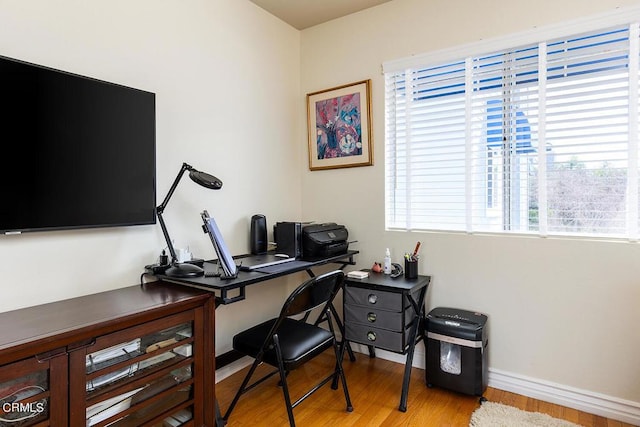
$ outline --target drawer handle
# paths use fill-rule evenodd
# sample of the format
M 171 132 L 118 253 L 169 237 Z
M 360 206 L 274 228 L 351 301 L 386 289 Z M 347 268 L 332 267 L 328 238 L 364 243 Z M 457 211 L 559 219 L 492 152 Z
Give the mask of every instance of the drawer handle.
M 376 333 L 372 331 L 369 331 L 367 334 L 367 339 L 370 341 L 376 341 Z
M 371 304 L 376 304 L 378 296 L 374 294 L 369 294 L 368 297 L 368 302 Z
M 374 323 L 375 322 L 377 317 L 376 313 L 370 312 L 367 315 L 367 319 L 370 323 Z

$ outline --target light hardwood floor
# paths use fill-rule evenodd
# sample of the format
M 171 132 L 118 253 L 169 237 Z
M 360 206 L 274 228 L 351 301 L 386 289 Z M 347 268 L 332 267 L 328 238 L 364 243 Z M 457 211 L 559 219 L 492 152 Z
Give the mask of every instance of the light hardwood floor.
M 407 413 L 402 413 L 398 409 L 404 365 L 378 358 L 370 359 L 365 355 L 356 353 L 357 361 L 351 362 L 345 357 L 344 367 L 354 411 L 350 413 L 345 411 L 345 401 L 341 386 L 333 391 L 328 384 L 293 410 L 297 427 L 335 427 L 416 426 L 459 427 L 468 426 L 471 414 L 479 405 L 477 397 L 463 395 L 438 388 L 426 388 L 423 370 L 413 367 L 409 392 Z M 277 374 L 241 397 L 228 422 L 228 427 L 287 426 L 288 422 L 281 389 L 277 387 Z M 632 425 L 488 387 L 484 396 L 490 401 L 508 404 L 525 410 L 546 413 L 554 417 L 564 419 L 586 427 L 630 427 Z M 325 353 L 311 363 L 289 374 L 289 382 L 292 398 L 297 399 L 326 372 L 332 369 L 332 358 L 330 353 Z M 248 367 L 216 384 L 216 395 L 224 414 L 227 408 L 248 369 Z M 263 364 L 257 374 L 267 371 L 272 368 Z

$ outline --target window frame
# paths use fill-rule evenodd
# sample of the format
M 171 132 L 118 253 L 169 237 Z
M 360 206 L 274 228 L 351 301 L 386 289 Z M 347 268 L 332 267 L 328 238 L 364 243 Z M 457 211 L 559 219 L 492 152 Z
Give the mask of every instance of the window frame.
M 416 230 L 446 232 L 532 234 L 544 237 L 550 235 L 584 238 L 604 237 L 638 240 L 638 104 L 640 77 L 638 70 L 638 42 L 640 15 L 640 6 L 622 9 L 596 17 L 535 30 L 444 50 L 383 63 L 383 72 L 385 76 L 385 130 L 387 135 L 385 163 L 385 180 L 386 186 L 385 209 L 385 222 L 387 230 Z M 402 224 L 394 219 L 396 203 L 395 192 L 392 188 L 396 165 L 391 159 L 396 153 L 395 138 L 389 135 L 395 131 L 395 121 L 391 122 L 388 118 L 396 113 L 389 94 L 389 75 L 403 71 L 408 75 L 409 70 L 461 63 L 463 57 L 467 68 L 471 58 L 478 58 L 487 52 L 516 50 L 523 46 L 537 45 L 542 49 L 538 55 L 547 55 L 547 43 L 557 39 L 575 37 L 580 34 L 592 31 L 604 31 L 608 28 L 628 24 L 630 28 L 628 44 L 631 53 L 635 55 L 627 63 L 629 79 L 629 100 L 634 101 L 627 104 L 629 112 L 628 133 L 633 136 L 629 138 L 628 175 L 630 192 L 627 196 L 627 205 L 632 207 L 626 211 L 627 229 L 625 235 L 614 235 L 579 232 L 575 233 L 549 232 L 547 225 L 546 186 L 539 185 L 538 194 L 540 201 L 538 216 L 540 223 L 539 229 L 534 231 L 518 229 L 482 230 L 471 225 L 470 214 L 471 206 L 468 201 L 465 208 L 466 224 L 464 229 L 443 227 L 435 228 L 415 227 L 409 218 Z M 487 155 L 484 168 L 485 184 L 484 202 L 487 208 L 492 208 L 498 191 L 498 173 L 494 173 L 490 168 L 495 159 Z M 546 149 L 537 151 L 538 173 L 546 177 Z M 540 81 L 537 86 L 545 87 L 547 82 L 547 70 L 539 68 L 537 77 Z M 511 126 L 518 127 L 518 111 L 514 110 L 514 120 Z M 464 189 L 469 193 L 472 184 L 467 176 Z M 405 210 L 411 211 L 411 197 L 407 196 Z M 471 159 L 466 159 L 466 175 L 470 174 Z M 471 77 L 467 76 L 466 81 L 466 91 L 472 84 Z M 544 120 L 540 125 L 538 131 L 544 133 L 545 125 Z M 515 153 L 519 143 L 516 136 L 513 142 Z M 410 157 L 412 148 L 407 146 L 405 156 Z M 508 215 L 502 215 L 509 218 L 514 211 L 507 206 Z M 466 112 L 466 120 L 469 128 L 470 113 Z M 502 127 L 509 125 L 503 120 Z M 409 86 L 409 77 L 405 82 Z M 407 168 L 411 167 L 408 161 Z M 508 149 L 502 151 L 509 153 Z

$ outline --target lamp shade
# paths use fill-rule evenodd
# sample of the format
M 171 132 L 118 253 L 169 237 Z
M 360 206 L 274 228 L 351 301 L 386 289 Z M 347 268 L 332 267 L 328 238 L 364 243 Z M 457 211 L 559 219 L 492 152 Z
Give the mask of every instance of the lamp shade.
M 221 188 L 223 184 L 221 180 L 210 174 L 192 169 L 189 174 L 190 179 L 196 183 L 206 188 L 212 189 L 216 190 Z

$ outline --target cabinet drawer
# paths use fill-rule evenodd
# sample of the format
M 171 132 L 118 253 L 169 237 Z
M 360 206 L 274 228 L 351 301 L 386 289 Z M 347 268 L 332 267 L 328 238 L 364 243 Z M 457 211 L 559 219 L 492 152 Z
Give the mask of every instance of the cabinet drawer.
M 344 320 L 346 324 L 357 323 L 371 327 L 375 327 L 398 332 L 402 332 L 406 327 L 407 323 L 410 323 L 413 319 L 415 312 L 411 306 L 402 312 L 381 310 L 376 307 L 368 307 L 349 304 L 344 304 Z
M 345 323 L 345 335 L 347 340 L 399 353 L 404 353 L 408 347 L 409 326 L 401 332 L 396 332 L 357 323 Z
M 346 304 L 354 304 L 364 306 L 396 311 L 401 311 L 411 304 L 409 302 L 401 293 L 397 293 L 349 286 L 346 286 L 344 300 Z

